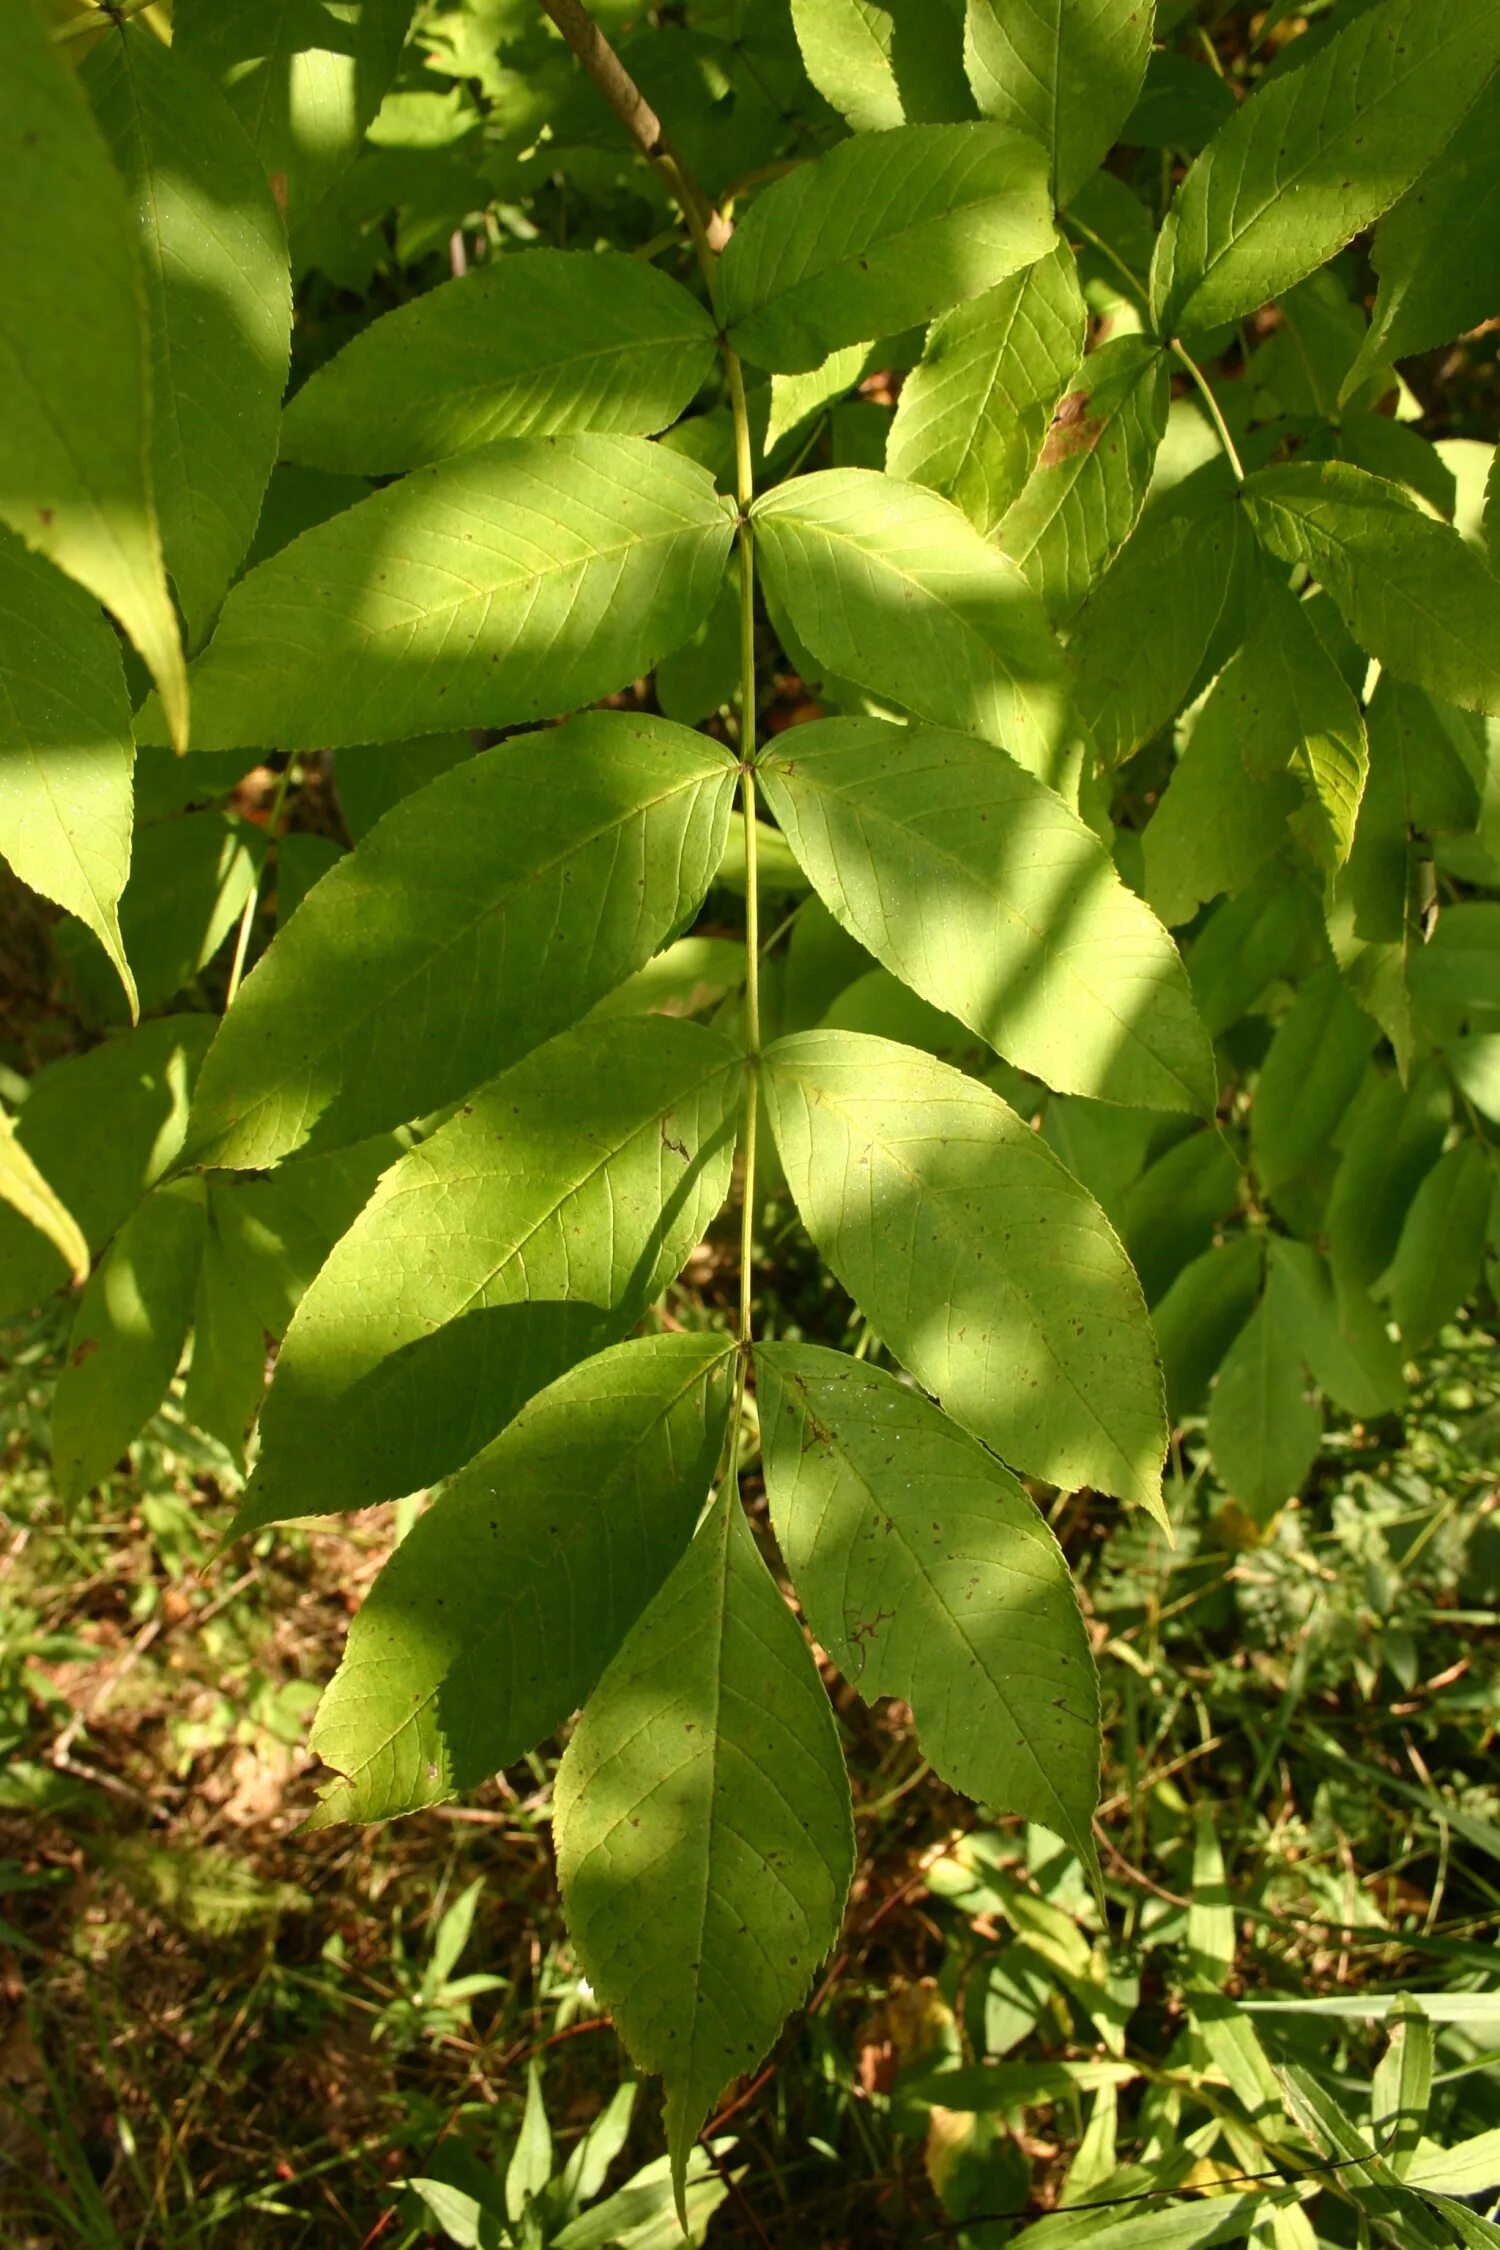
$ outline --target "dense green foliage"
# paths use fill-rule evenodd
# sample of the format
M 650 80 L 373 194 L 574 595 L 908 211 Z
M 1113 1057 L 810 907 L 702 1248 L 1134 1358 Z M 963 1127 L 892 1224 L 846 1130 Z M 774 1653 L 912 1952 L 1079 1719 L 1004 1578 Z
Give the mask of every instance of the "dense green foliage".
M 23 1311 L 92 1259 L 50 1411 L 58 1492 L 79 1501 L 137 1439 L 187 1362 L 182 1412 L 248 1474 L 235 1532 L 442 1488 L 368 1597 L 312 1735 L 333 1773 L 317 1821 L 408 1814 L 478 1782 L 580 1714 L 556 1781 L 552 1835 L 576 1955 L 636 2059 L 663 2077 L 674 2187 L 725 2087 L 762 2058 L 837 1939 L 853 1864 L 847 1778 L 818 1665 L 772 1574 L 778 1551 L 808 1626 L 854 1687 L 909 1700 L 925 1755 L 945 1782 L 1063 1839 L 1098 1896 L 1099 1689 L 1048 1495 L 1090 1490 L 1168 1522 L 1162 1465 L 1186 1421 L 1253 1545 L 1307 1483 L 1330 1404 L 1372 1422 L 1404 1407 L 1416 1356 L 1491 1285 L 1500 1023 L 1500 528 L 1490 450 L 1430 443 L 1392 355 L 1456 337 L 1484 308 L 1500 22 L 1489 0 L 1345 0 L 1287 39 L 1167 0 L 827 0 L 603 14 L 667 135 L 569 0 L 548 4 L 601 93 L 530 0 L 343 0 L 326 18 L 189 1 L 80 39 L 0 0 L 0 685 L 0 850 L 89 933 L 56 941 L 96 1042 L 9 1083 L 0 1311 Z M 855 1354 L 831 1354 L 757 1277 L 758 1214 L 769 1185 L 864 1321 Z M 1218 2050 L 1222 2071 L 1342 2164 L 1358 2130 L 1298 2066 L 1274 2077 L 1241 2016 Z M 665 1298 L 733 1193 L 741 1207 L 737 1317 Z M 1417 2131 L 1363 2165 L 1373 2223 L 1429 2224 L 1390 2184 L 1418 2154 Z M 330 780 L 352 843 L 282 828 Z M 1406 2102 L 1432 2051 L 1418 2017 L 1390 2065 Z M 267 759 L 279 775 L 265 827 L 236 787 Z M 1222 1987 L 1233 1955 L 1208 1931 L 1203 1981 Z

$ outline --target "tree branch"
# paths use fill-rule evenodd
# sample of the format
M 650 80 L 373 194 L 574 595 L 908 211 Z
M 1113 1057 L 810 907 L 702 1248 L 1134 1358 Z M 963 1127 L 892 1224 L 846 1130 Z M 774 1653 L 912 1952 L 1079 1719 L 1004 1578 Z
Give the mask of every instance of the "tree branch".
M 640 150 L 662 173 L 675 200 L 679 203 L 710 281 L 713 254 L 723 249 L 730 230 L 663 129 L 658 117 L 581 0 L 539 0 L 582 67 Z

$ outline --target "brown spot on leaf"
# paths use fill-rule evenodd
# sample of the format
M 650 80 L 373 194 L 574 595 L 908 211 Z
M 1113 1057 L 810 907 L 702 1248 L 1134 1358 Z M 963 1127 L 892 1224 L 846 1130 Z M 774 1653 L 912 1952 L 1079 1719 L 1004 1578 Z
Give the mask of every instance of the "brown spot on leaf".
M 1090 417 L 1087 411 L 1091 394 L 1083 390 L 1067 394 L 1056 409 L 1040 456 L 1040 467 L 1053 467 L 1079 454 L 1094 449 L 1105 426 L 1102 420 Z

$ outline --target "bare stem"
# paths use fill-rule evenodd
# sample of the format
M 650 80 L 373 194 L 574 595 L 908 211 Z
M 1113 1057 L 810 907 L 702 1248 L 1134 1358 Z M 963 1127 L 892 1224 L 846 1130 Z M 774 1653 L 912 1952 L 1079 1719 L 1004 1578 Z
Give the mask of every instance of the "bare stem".
M 225 1002 L 225 1013 L 234 1001 L 242 979 L 249 941 L 259 897 L 264 864 L 263 859 L 261 867 L 256 869 L 238 928 Z M 282 812 L 295 765 L 295 759 L 289 758 L 279 780 L 267 826 L 267 850 L 274 848 Z
M 1237 482 L 1243 485 L 1246 472 L 1221 410 L 1201 368 L 1178 341 L 1173 339 L 1169 348 L 1186 370 L 1200 393 Z

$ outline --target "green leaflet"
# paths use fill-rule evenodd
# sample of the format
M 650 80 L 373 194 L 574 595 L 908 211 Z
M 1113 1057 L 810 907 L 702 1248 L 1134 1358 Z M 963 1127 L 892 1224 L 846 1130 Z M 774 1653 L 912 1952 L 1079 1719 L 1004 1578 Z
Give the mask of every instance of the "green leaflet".
M 1274 1273 L 1268 1290 L 1225 1358 L 1211 1395 L 1206 1439 L 1219 1481 L 1255 1524 L 1264 1528 L 1300 1490 L 1318 1453 L 1322 1432 L 1322 1415 L 1309 1397 L 1298 1342 L 1282 1308 Z
M 166 565 L 194 645 L 204 639 L 226 589 L 249 547 L 277 449 L 278 411 L 290 357 L 291 297 L 284 227 L 257 155 L 218 89 L 151 32 L 131 26 L 100 42 L 82 73 L 101 130 L 130 195 L 140 250 L 151 346 L 150 472 Z
M 21 879 L 80 918 L 95 933 L 118 973 L 133 1015 L 138 1000 L 116 910 L 130 868 L 133 752 L 128 699 L 118 641 L 87 594 L 8 534 L 0 531 L 0 852 Z
M 93 1254 L 103 1248 L 146 1191 L 177 1159 L 186 1129 L 190 1085 L 215 1028 L 211 1016 L 164 1017 L 39 1070 L 15 1121 L 16 1144 L 44 1171 L 50 1185 L 76 1219 Z M 7 1210 L 0 1210 L 0 1313 L 10 1315 L 40 1302 L 68 1277 L 62 1259 L 32 1227 Z
M 840 675 L 902 704 L 916 716 L 1003 744 L 1020 763 L 1045 778 L 1053 773 L 1066 732 L 1068 700 L 1061 653 L 1037 598 L 1016 566 L 987 544 L 955 506 L 931 492 L 867 470 L 837 470 L 801 477 L 754 502 L 752 520 L 767 587 L 812 655 Z
M 243 1471 L 247 1433 L 261 1405 L 267 1362 L 266 1333 L 235 1256 L 236 1242 L 221 1229 L 217 1205 L 231 1192 L 218 1183 L 209 1183 L 206 1217 L 192 1313 L 192 1352 L 183 1398 L 183 1414 L 192 1425 L 217 1439 Z
M 1075 666 L 1077 707 L 1106 772 L 1123 763 L 1171 718 L 1189 692 L 1218 635 L 1237 618 L 1250 540 L 1233 494 L 1210 482 L 1164 510 L 1146 516 L 1114 565 L 1071 622 L 1069 652 Z
M 1330 943 L 1350 991 L 1390 1038 L 1403 1077 L 1410 1071 L 1415 1041 L 1407 971 L 1410 952 L 1421 943 L 1416 874 L 1409 830 L 1410 809 L 1399 726 L 1370 725 L 1370 770 L 1347 864 L 1339 871 L 1324 907 Z
M 885 466 L 893 477 L 933 488 L 960 507 L 982 536 L 989 537 L 1030 473 L 1043 446 L 1054 406 L 1081 359 L 1088 321 L 1072 251 L 1061 241 L 1047 256 L 933 322 L 922 357 L 903 384 L 888 440 Z
M 929 119 L 939 121 L 969 112 L 962 64 L 962 0 L 791 0 L 791 14 L 808 79 L 856 132 L 866 133 Z
M 0 1108 L 0 1200 L 50 1242 L 69 1269 L 69 1278 L 77 1285 L 87 1280 L 90 1263 L 89 1246 L 76 1220 L 17 1139 L 13 1119 Z
M 1333 875 L 1349 857 L 1368 767 L 1368 743 L 1361 709 L 1303 604 L 1290 592 L 1281 573 L 1266 563 L 1253 573 L 1248 593 L 1245 645 L 1236 680 L 1243 759 L 1249 774 L 1260 779 L 1291 769 L 1307 793 L 1307 808 L 1291 822 L 1324 870 Z
M 11 4 L 0 19 L 0 145 L 12 153 L 0 167 L 0 518 L 113 611 L 148 665 L 160 689 L 173 743 L 186 748 L 187 698 L 179 633 L 167 586 L 147 471 L 149 374 L 146 320 L 129 201 L 73 76 L 30 5 Z
M 1244 713 L 1254 694 L 1243 651 L 1226 666 L 1191 720 L 1186 741 L 1144 834 L 1144 898 L 1170 928 L 1192 921 L 1200 906 L 1221 892 L 1242 893 L 1287 839 L 1287 821 L 1302 802 L 1302 792 L 1289 770 L 1256 779 L 1247 769 L 1242 747 Z
M 587 1699 L 602 1671 L 689 1545 L 722 1448 L 733 1381 L 734 1344 L 722 1336 L 678 1334 L 627 1342 L 575 1368 L 535 1398 L 419 1520 L 390 1557 L 351 1629 L 345 1655 L 319 1709 L 309 1746 L 339 1776 L 324 1787 L 313 1826 L 406 1813 L 477 1785 L 546 1738 Z
M 1263 1260 L 1262 1242 L 1253 1234 L 1243 1232 L 1204 1252 L 1179 1273 L 1166 1293 L 1152 1308 L 1152 1320 L 1162 1361 L 1169 1414 L 1174 1428 L 1203 1405 L 1213 1376 L 1255 1308 L 1261 1292 Z
M 412 0 L 181 0 L 174 12 L 174 49 L 219 83 L 255 146 L 293 228 L 310 212 L 341 169 L 351 162 L 396 70 L 412 12 Z
M 1434 1063 L 1415 1074 L 1408 1088 L 1393 1076 L 1379 1079 L 1355 1109 L 1343 1137 L 1343 1155 L 1330 1194 L 1326 1225 L 1331 1261 L 1341 1286 L 1367 1290 L 1394 1258 L 1404 1220 L 1414 1194 L 1438 1160 L 1452 1116 L 1452 1099 L 1440 1066 Z
M 307 381 L 287 408 L 281 435 L 282 458 L 333 472 L 388 473 L 427 465 L 499 439 L 585 432 L 649 435 L 676 420 L 714 365 L 713 321 L 687 290 L 645 262 L 622 253 L 540 250 L 507 253 L 473 273 L 432 290 L 376 320 Z
M 1098 1794 L 1099 1715 L 1093 1659 L 1066 1563 L 1035 1505 L 1000 1464 L 915 1391 L 892 1376 L 825 1349 L 784 1343 L 757 1347 L 755 1361 L 768 1494 L 776 1536 L 812 1630 L 867 1701 L 894 1695 L 912 1704 L 924 1753 L 944 1780 L 992 1810 L 1039 1821 L 1068 1843 L 1091 1871 L 1097 1867 L 1091 1825 Z
M 1148 1300 L 1152 1305 L 1165 1292 L 1180 1271 L 1209 1246 L 1217 1223 L 1227 1217 L 1243 1200 L 1241 1165 L 1223 1132 L 1212 1126 L 1177 1141 L 1149 1165 L 1121 1200 L 1118 1230 Z
M 1264 1189 L 1273 1194 L 1326 1151 L 1338 1124 L 1358 1089 L 1376 1036 L 1375 1025 L 1350 996 L 1331 962 L 1306 980 L 1277 1030 L 1260 1073 L 1251 1114 L 1251 1143 L 1256 1173 Z
M 733 516 L 704 469 L 640 438 L 597 436 L 503 441 L 402 479 L 293 541 L 233 588 L 212 641 L 192 667 L 196 744 L 207 749 L 273 741 L 291 749 L 395 741 L 453 726 L 505 726 L 585 704 L 642 674 L 690 634 L 712 605 L 733 533 Z
M 726 1195 L 743 1065 L 725 1039 L 699 1026 L 653 1016 L 585 1024 L 548 1043 L 473 1095 L 456 1116 L 390 1169 L 305 1296 L 288 1332 L 262 1419 L 261 1461 L 237 1529 L 291 1515 L 343 1511 L 409 1492 L 469 1462 L 531 1395 L 581 1359 L 624 1336 L 686 1259 Z
M 56 1386 L 51 1413 L 53 1460 L 60 1494 L 67 1502 L 81 1498 L 109 1471 L 161 1403 L 181 1356 L 191 1314 L 204 1233 L 204 1192 L 201 1180 L 173 1180 L 155 1189 L 125 1223 L 84 1292 L 70 1335 L 67 1360 Z
M 1500 714 L 1500 583 L 1457 532 L 1420 511 L 1399 487 L 1349 464 L 1308 462 L 1261 471 L 1249 479 L 1245 489 L 1252 520 L 1263 543 L 1286 564 L 1304 564 L 1329 592 L 1358 643 L 1390 672 L 1466 709 Z
M 1326 1394 L 1349 1413 L 1366 1419 L 1398 1410 L 1407 1395 L 1401 1353 L 1386 1334 L 1383 1320 L 1365 1291 L 1339 1286 L 1338 1276 L 1311 1245 L 1274 1235 L 1268 1244 L 1272 1271 L 1276 1279 L 1276 1313 L 1283 1319 L 1315 1381 Z
M 136 828 L 130 878 L 121 900 L 120 922 L 143 1008 L 157 1008 L 182 989 L 214 957 L 235 926 L 254 887 L 265 852 L 265 834 L 252 822 L 237 820 L 216 809 L 205 809 Z
M 1377 229 L 1370 256 L 1380 279 L 1370 326 L 1358 358 L 1342 385 L 1341 397 L 1351 396 L 1383 360 L 1401 359 L 1458 336 L 1491 316 L 1500 298 L 1500 180 L 1493 154 L 1500 135 L 1500 78 L 1493 78 L 1449 141 Z
M 638 2064 L 664 2076 L 668 2143 L 679 2200 L 687 2157 L 700 2127 L 729 2080 L 758 2063 L 837 1937 L 853 1865 L 853 1838 L 842 1752 L 828 1703 L 805 1642 L 761 1559 L 733 1494 L 724 1496 L 612 1662 L 574 1731 L 555 1783 L 553 1828 L 564 1907 L 578 1958 Z
M 1054 621 L 1063 621 L 1075 610 L 1130 535 L 1143 504 L 1166 421 L 1170 394 L 1166 359 L 1157 345 L 1140 336 L 1123 336 L 1104 345 L 1084 362 L 1077 385 L 1058 405 L 1032 475 L 993 532 L 996 545 L 1022 566 Z
M 764 1056 L 764 1086 L 781 1161 L 804 1222 L 827 1261 L 892 1350 L 958 1422 L 1021 1471 L 1066 1486 L 1085 1485 L 1160 1509 L 1159 1468 L 1167 1437 L 1155 1350 L 1139 1286 L 1099 1207 L 998 1095 L 948 1066 L 887 1041 L 826 1030 L 781 1039 Z
M 792 372 L 815 367 L 831 350 L 912 327 L 992 287 L 1008 274 L 1047 254 L 1056 239 L 1046 188 L 1043 154 L 1033 141 L 990 124 L 908 125 L 851 139 L 766 188 L 737 226 L 720 263 L 718 311 L 733 347 L 756 365 Z
M 1470 1294 L 1481 1271 L 1492 1190 L 1491 1172 L 1484 1144 L 1470 1137 L 1449 1150 L 1428 1173 L 1411 1201 L 1391 1265 L 1377 1285 L 1377 1293 L 1386 1299 L 1409 1355 L 1424 1349 Z
M 466 1092 L 573 1022 L 647 961 L 699 904 L 723 852 L 736 777 L 733 761 L 710 739 L 648 715 L 586 713 L 552 734 L 529 735 L 464 762 L 402 801 L 325 878 L 246 980 L 218 1035 L 198 1091 L 190 1143 L 194 1160 L 233 1166 L 266 1166 L 309 1138 L 328 1148 L 414 1117 Z M 295 1017 L 299 1036 L 289 1043 L 284 1026 Z M 538 751 L 550 773 L 538 787 Z
M 1487 0 L 1384 0 L 1352 17 L 1303 67 L 1271 76 L 1220 128 L 1179 186 L 1152 261 L 1151 301 L 1158 332 L 1165 337 L 1198 332 L 1251 313 L 1321 265 L 1397 200 L 1441 149 L 1500 63 L 1500 19 Z
M 993 745 L 933 729 L 851 719 L 798 727 L 761 760 L 758 770 L 770 808 L 825 903 L 852 937 L 926 999 L 976 1031 L 1009 1061 L 1058 1089 L 1135 1105 L 1210 1113 L 1217 1094 L 1211 1045 L 1196 1016 L 1177 951 L 1154 917 L 1121 882 L 1098 838 L 1061 799 Z
M 334 779 L 338 803 L 351 840 L 357 845 L 394 805 L 476 754 L 476 744 L 470 732 L 459 730 L 402 743 L 350 747 L 337 759 Z
M 1311 891 L 1295 881 L 1265 882 L 1232 901 L 1220 903 L 1192 943 L 1186 956 L 1189 976 L 1201 1019 L 1216 1039 L 1250 1011 L 1278 978 L 1305 970 L 1309 964 L 1323 958 L 1326 940 Z
M 1054 200 L 1066 206 L 1107 154 L 1135 104 L 1150 56 L 1154 10 L 1137 0 L 967 0 L 965 62 L 977 102 L 983 113 L 1032 136 L 1048 150 Z

